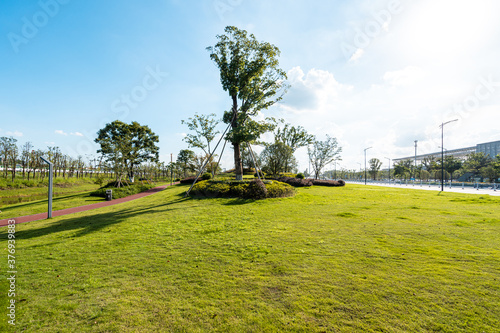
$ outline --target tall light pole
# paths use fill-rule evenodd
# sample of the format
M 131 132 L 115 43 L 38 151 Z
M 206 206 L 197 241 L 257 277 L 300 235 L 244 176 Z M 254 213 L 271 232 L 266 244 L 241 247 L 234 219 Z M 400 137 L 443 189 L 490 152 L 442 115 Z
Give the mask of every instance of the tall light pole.
M 389 170 L 388 174 L 389 182 L 389 184 L 391 179 L 390 178 L 391 164 L 391 158 L 385 157 L 385 158 L 389 160 Z
M 442 130 L 442 143 L 441 148 L 442 152 L 441 167 L 441 191 L 444 191 L 444 147 L 444 125 L 448 124 L 452 122 L 458 121 L 458 119 L 454 119 L 454 120 L 449 121 L 441 124 L 440 126 Z
M 48 219 L 52 218 L 52 206 L 53 186 L 53 163 L 42 157 L 40 157 L 41 160 L 49 165 L 49 179 L 48 198 Z
M 414 167 L 414 178 L 416 181 L 416 176 L 417 160 L 417 148 L 418 140 L 416 140 L 414 141 L 415 145 L 415 150 Z
M 365 186 L 367 183 L 367 175 L 366 160 L 366 152 L 367 150 L 372 148 L 373 147 L 369 147 L 364 149 L 365 168 L 364 172 L 364 176 Z

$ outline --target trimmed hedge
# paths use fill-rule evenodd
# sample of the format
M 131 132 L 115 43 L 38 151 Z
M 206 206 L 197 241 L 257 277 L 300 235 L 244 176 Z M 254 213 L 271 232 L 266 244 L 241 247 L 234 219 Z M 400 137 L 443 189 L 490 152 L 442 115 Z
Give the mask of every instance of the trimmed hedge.
M 190 195 L 196 197 L 208 197 L 213 198 L 220 197 L 229 198 L 234 197 L 246 199 L 259 199 L 283 197 L 289 197 L 295 195 L 295 189 L 291 186 L 287 184 L 275 181 L 261 181 L 257 180 L 247 181 L 214 181 L 210 180 L 197 183 L 191 190 Z
M 345 181 L 343 180 L 337 180 L 339 181 L 333 180 L 312 180 L 313 185 L 322 186 L 340 187 L 345 186 Z
M 129 186 L 125 185 L 119 188 L 113 188 L 109 186 L 103 187 L 95 191 L 90 193 L 90 196 L 93 196 L 105 198 L 106 196 L 106 190 L 112 189 L 112 198 L 117 199 L 129 196 L 135 194 L 143 192 L 155 187 L 155 185 L 151 184 L 137 184 Z
M 277 178 L 273 178 L 276 180 L 281 182 L 286 183 L 295 187 L 301 187 L 312 186 L 313 184 L 311 179 L 304 179 L 288 177 L 281 177 Z

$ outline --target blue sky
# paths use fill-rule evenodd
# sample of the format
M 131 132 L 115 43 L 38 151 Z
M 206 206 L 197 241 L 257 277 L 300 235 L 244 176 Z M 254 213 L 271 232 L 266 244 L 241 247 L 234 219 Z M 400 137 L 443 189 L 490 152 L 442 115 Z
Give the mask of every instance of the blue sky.
M 378 157 L 386 167 L 387 159 L 412 155 L 414 140 L 419 140 L 419 153 L 438 151 L 440 135 L 439 125 L 443 120 L 460 119 L 456 123 L 447 125 L 445 148 L 452 149 L 500 139 L 499 123 L 500 89 L 500 23 L 495 17 L 500 11 L 500 4 L 492 0 L 466 1 L 439 0 L 301 1 L 217 0 L 195 1 L 165 0 L 136 1 L 54 0 L 28 1 L 3 0 L 0 6 L 0 136 L 15 136 L 20 144 L 30 140 L 39 149 L 57 145 L 72 156 L 96 154 L 93 140 L 98 129 L 116 119 L 148 125 L 160 136 L 160 158 L 165 161 L 188 146 L 181 140 L 188 130 L 181 122 L 197 113 L 215 113 L 220 116 L 230 105 L 230 100 L 220 86 L 219 75 L 205 48 L 214 44 L 226 25 L 234 25 L 255 34 L 258 39 L 276 44 L 282 52 L 279 65 L 288 73 L 291 88 L 282 102 L 260 116 L 279 117 L 294 125 L 301 125 L 320 139 L 325 139 L 326 134 L 337 137 L 343 149 L 341 167 L 358 168 L 363 159 L 363 149 L 372 145 L 367 158 Z M 308 167 L 306 149 L 297 151 L 301 171 Z M 223 159 L 224 167 L 231 168 L 231 154 L 228 150 Z

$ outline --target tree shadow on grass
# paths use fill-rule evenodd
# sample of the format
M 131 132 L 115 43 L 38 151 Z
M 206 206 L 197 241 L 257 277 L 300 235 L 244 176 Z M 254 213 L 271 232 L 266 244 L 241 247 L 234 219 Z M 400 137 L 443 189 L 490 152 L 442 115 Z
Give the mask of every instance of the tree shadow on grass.
M 46 220 L 48 224 L 36 229 L 24 230 L 16 230 L 16 238 L 23 240 L 40 237 L 51 234 L 74 230 L 79 230 L 76 234 L 71 235 L 72 238 L 84 236 L 101 230 L 109 226 L 120 223 L 130 218 L 142 215 L 147 215 L 153 213 L 163 213 L 180 209 L 182 207 L 176 208 L 172 206 L 185 200 L 178 199 L 162 204 L 152 204 L 146 207 L 123 209 L 105 213 L 96 213 L 92 215 L 80 216 L 75 217 L 73 214 L 56 218 L 57 221 Z M 145 217 L 144 223 L 153 222 Z

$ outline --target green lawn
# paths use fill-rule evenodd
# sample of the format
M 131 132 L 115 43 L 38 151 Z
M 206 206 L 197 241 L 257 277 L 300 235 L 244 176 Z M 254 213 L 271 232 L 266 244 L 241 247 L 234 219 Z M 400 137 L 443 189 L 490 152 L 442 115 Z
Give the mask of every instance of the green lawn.
M 188 186 L 176 186 L 149 197 L 101 209 L 16 226 L 17 303 L 15 331 L 6 326 L 6 309 L 0 320 L 0 331 L 47 332 L 331 332 L 500 332 L 500 198 L 485 196 L 353 185 L 342 188 L 299 188 L 297 197 L 256 201 L 232 199 L 185 199 L 181 196 Z M 7 250 L 4 251 L 0 275 L 0 302 L 5 310 L 7 305 Z M 0 235 L 2 248 L 6 248 L 7 229 L 1 228 Z

